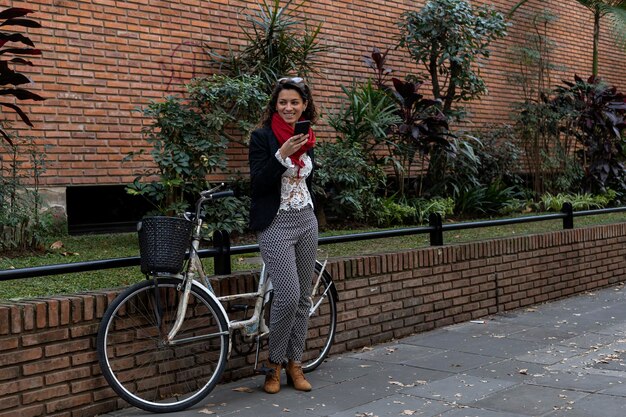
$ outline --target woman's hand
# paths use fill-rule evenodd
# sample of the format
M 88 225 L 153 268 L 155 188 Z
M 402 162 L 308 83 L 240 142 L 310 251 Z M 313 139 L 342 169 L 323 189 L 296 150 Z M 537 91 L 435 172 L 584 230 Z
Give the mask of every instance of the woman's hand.
M 293 136 L 283 143 L 283 144 L 279 150 L 282 159 L 285 159 L 290 156 L 296 152 L 307 142 L 308 138 L 308 134 L 301 134 Z

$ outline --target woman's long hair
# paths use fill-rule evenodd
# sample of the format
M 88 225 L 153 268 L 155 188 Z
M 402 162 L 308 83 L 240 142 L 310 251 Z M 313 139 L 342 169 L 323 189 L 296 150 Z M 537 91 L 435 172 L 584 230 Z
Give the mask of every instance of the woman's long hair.
M 291 79 L 281 79 L 276 85 L 272 93 L 271 98 L 262 115 L 259 125 L 265 127 L 270 127 L 273 115 L 277 112 L 276 107 L 280 92 L 284 90 L 295 90 L 306 104 L 306 108 L 301 116 L 306 120 L 310 120 L 313 125 L 316 122 L 318 117 L 317 111 L 309 87 L 303 82 L 296 82 Z

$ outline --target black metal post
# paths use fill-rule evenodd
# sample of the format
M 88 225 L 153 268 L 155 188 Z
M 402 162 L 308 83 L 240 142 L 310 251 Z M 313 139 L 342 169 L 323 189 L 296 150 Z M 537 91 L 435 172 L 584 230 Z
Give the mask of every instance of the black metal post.
M 430 227 L 435 228 L 430 231 L 430 246 L 443 246 L 443 237 L 442 216 L 438 213 L 431 213 L 429 216 L 429 223 Z
M 566 215 L 563 219 L 563 229 L 573 229 L 574 227 L 574 223 L 573 208 L 571 203 L 567 202 L 565 202 L 562 207 L 561 212 L 565 214 Z
M 214 269 L 216 275 L 227 275 L 231 274 L 231 266 L 230 253 L 231 247 L 230 236 L 228 232 L 224 230 L 216 230 L 213 235 L 213 247 L 218 250 L 219 253 L 214 257 Z

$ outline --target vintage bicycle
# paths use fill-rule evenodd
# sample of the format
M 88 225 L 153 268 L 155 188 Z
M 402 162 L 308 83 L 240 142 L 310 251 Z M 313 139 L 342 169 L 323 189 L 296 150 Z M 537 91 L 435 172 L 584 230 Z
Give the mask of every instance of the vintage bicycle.
M 115 392 L 129 404 L 150 412 L 173 412 L 185 409 L 197 403 L 207 396 L 219 381 L 232 351 L 248 353 L 256 349 L 254 366 L 256 371 L 263 372 L 259 364 L 259 353 L 269 334 L 268 324 L 272 295 L 271 278 L 263 264 L 255 292 L 219 295 L 215 293 L 210 277 L 206 275 L 198 253 L 203 220 L 202 207 L 206 202 L 233 195 L 231 191 L 217 191 L 218 187 L 200 193 L 194 213 L 187 213 L 185 218 L 165 217 L 147 217 L 138 224 L 141 259 L 141 270 L 147 279 L 122 291 L 108 307 L 102 319 L 97 335 L 97 354 L 103 376 Z M 312 279 L 311 307 L 309 313 L 309 328 L 302 362 L 304 372 L 310 372 L 322 363 L 331 349 L 336 328 L 338 294 L 331 276 L 325 269 L 326 263 L 317 262 Z

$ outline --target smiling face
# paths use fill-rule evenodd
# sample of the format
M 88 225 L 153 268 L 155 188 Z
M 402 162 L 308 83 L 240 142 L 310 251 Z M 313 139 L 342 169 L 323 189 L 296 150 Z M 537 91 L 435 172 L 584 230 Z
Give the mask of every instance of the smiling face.
M 276 105 L 276 112 L 282 117 L 284 121 L 292 126 L 299 120 L 306 107 L 306 103 L 297 91 L 292 89 L 284 89 L 279 93 Z

